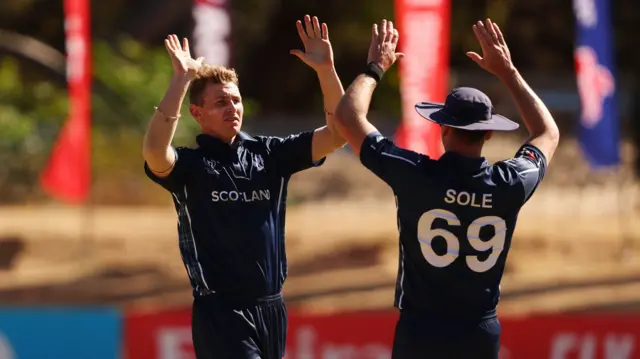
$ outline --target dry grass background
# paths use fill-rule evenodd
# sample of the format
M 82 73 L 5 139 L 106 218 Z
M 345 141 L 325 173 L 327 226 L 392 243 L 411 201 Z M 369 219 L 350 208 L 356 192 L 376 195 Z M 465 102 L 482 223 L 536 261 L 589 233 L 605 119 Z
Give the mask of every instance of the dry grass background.
M 640 228 L 636 211 L 637 184 L 633 180 L 618 181 L 611 175 L 590 175 L 576 150 L 575 144 L 568 140 L 561 147 L 541 188 L 521 212 L 505 274 L 500 311 L 513 315 L 534 312 L 635 309 L 640 303 Z M 19 254 L 0 273 L 0 302 L 17 304 L 104 303 L 121 306 L 153 309 L 159 306 L 178 306 L 190 304 L 190 292 L 177 248 L 175 215 L 168 195 L 158 188 L 153 188 L 167 200 L 165 205 L 154 207 L 99 207 L 92 210 L 90 226 L 82 230 L 86 216 L 81 209 L 61 206 L 15 207 L 0 208 L 0 237 L 6 252 L 13 247 Z M 394 200 L 389 188 L 361 165 L 350 153 L 345 151 L 331 157 L 323 167 L 297 174 L 290 184 L 291 199 L 287 214 L 287 245 L 291 273 L 284 290 L 290 307 L 312 311 L 391 309 L 398 253 Z M 518 142 L 497 138 L 487 148 L 487 158 L 493 161 L 517 150 Z M 629 178 L 629 170 L 622 169 L 624 178 Z M 625 158 L 629 158 L 629 150 L 625 146 Z

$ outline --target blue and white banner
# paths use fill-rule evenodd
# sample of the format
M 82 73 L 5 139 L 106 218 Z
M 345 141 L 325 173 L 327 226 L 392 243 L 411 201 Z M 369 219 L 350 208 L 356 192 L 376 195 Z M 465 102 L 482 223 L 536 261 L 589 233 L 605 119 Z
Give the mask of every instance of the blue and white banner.
M 576 19 L 577 31 L 576 47 L 574 52 L 578 87 L 581 103 L 581 110 L 579 134 L 579 141 L 586 158 L 593 168 L 609 167 L 618 164 L 620 160 L 619 139 L 619 123 L 616 99 L 616 83 L 614 73 L 613 43 L 609 0 L 572 0 Z
M 117 359 L 121 357 L 122 319 L 118 311 L 114 309 L 72 309 L 22 308 L 2 307 L 0 311 L 0 359 Z

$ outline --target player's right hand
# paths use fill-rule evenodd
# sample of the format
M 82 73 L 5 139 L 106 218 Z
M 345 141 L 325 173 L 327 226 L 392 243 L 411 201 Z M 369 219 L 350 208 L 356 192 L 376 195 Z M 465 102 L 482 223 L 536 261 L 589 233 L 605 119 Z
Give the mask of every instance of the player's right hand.
M 392 22 L 385 19 L 382 19 L 379 29 L 377 24 L 374 24 L 372 28 L 372 36 L 369 50 L 367 63 L 373 62 L 382 68 L 386 72 L 396 61 L 404 56 L 404 54 L 396 52 L 399 39 L 399 32 L 394 27 Z
M 197 59 L 193 59 L 190 53 L 188 39 L 184 38 L 181 45 L 177 35 L 173 34 L 167 37 L 164 42 L 168 53 L 171 59 L 175 75 L 181 76 L 185 76 L 189 79 L 195 78 L 198 70 L 203 66 L 204 56 Z
M 483 57 L 474 52 L 468 52 L 465 54 L 484 69 L 501 79 L 514 73 L 515 69 L 511 59 L 511 55 L 502 33 L 497 24 L 493 23 L 489 18 L 485 22 L 479 21 L 473 26 L 473 31 L 481 46 Z

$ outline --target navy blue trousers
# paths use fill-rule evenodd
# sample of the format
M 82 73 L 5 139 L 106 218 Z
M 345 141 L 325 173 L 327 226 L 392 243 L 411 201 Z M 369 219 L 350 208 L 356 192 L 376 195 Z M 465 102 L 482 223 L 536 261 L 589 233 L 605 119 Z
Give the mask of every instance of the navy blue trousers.
M 285 304 L 281 294 L 246 302 L 220 298 L 214 294 L 206 296 L 195 297 L 192 312 L 192 334 L 195 353 L 197 359 L 281 359 L 284 355 L 287 330 L 287 313 Z
M 465 325 L 453 323 L 449 323 L 442 325 L 434 325 L 425 318 L 418 316 L 413 316 L 409 313 L 402 313 L 396 326 L 392 355 L 392 359 L 498 359 L 500 347 L 500 339 L 501 327 L 497 318 L 488 319 L 473 325 Z

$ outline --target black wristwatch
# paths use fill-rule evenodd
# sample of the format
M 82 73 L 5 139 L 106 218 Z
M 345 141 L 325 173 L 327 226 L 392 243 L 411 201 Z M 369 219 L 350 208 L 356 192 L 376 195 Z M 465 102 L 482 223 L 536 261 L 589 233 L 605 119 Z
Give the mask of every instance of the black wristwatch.
M 380 66 L 373 62 L 370 62 L 367 66 L 367 70 L 363 73 L 373 78 L 378 82 L 381 80 L 384 74 L 384 71 Z

